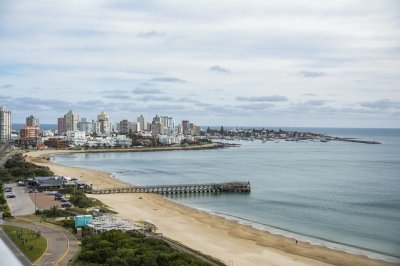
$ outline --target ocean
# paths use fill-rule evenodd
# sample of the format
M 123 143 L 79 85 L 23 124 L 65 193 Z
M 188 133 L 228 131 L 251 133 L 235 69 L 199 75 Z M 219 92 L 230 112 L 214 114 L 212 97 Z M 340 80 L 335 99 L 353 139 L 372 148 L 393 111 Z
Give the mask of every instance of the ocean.
M 349 137 L 380 141 L 381 145 L 340 142 L 330 142 L 326 143 L 306 141 L 286 142 L 236 141 L 242 146 L 212 150 L 127 153 L 108 153 L 56 155 L 55 159 L 57 163 L 107 171 L 122 180 L 139 185 L 222 182 L 229 181 L 250 181 L 252 188 L 251 194 L 212 194 L 174 195 L 168 197 L 176 202 L 236 220 L 262 230 L 266 230 L 306 241 L 376 258 L 400 262 L 400 129 L 371 129 L 295 128 L 299 130 L 324 133 L 334 136 Z
M 58 125 L 56 124 L 40 124 L 40 130 L 56 130 L 58 129 Z M 12 126 L 12 130 L 14 130 L 18 131 L 24 126 L 26 125 L 22 123 L 13 123 Z

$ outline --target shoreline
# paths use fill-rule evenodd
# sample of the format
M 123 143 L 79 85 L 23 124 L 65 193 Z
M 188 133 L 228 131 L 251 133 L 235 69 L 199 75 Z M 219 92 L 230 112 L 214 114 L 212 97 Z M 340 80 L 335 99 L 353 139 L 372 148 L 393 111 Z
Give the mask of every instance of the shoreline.
M 179 203 L 171 199 L 166 198 L 166 199 L 189 208 L 193 208 L 194 210 L 210 214 L 211 215 L 215 215 L 242 225 L 247 225 L 257 230 L 263 231 L 274 235 L 278 235 L 287 238 L 296 240 L 307 243 L 314 246 L 326 247 L 326 248 L 334 250 L 343 252 L 347 254 L 354 255 L 366 256 L 368 258 L 392 263 L 396 263 L 396 265 L 400 265 L 400 258 L 385 254 L 382 254 L 376 251 L 372 250 L 365 249 L 355 246 L 350 246 L 343 243 L 338 242 L 334 242 L 324 239 L 318 238 L 311 236 L 275 227 L 250 220 L 236 216 L 218 212 L 213 211 L 201 208 L 197 208 Z
M 228 264 L 243 265 L 325 265 L 333 264 L 338 265 L 399 265 L 385 260 L 371 258 L 364 255 L 353 254 L 342 250 L 338 250 L 321 245 L 316 245 L 303 240 L 296 243 L 294 238 L 276 234 L 267 230 L 260 229 L 248 224 L 213 213 L 197 209 L 180 204 L 170 199 L 153 194 L 115 194 L 111 195 L 87 195 L 102 201 L 122 216 L 136 220 L 140 219 L 152 221 L 163 234 L 192 248 L 221 260 Z M 47 166 L 57 174 L 74 176 L 91 183 L 95 186 L 124 186 L 128 184 L 116 179 L 109 173 L 76 167 L 72 167 L 54 163 L 46 159 L 49 155 L 87 151 L 66 150 L 60 151 L 54 150 L 38 151 L 25 153 L 29 161 L 43 166 Z M 104 150 L 96 150 L 96 152 L 104 152 Z

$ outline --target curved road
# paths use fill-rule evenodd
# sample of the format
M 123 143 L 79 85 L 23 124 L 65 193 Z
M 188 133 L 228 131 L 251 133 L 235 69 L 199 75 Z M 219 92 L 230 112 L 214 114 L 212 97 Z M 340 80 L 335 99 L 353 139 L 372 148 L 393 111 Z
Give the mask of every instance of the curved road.
M 17 219 L 11 222 L 5 222 L 5 224 L 17 226 L 27 228 L 35 231 L 40 230 L 42 234 L 47 240 L 47 249 L 44 254 L 39 260 L 35 262 L 35 265 L 66 265 L 75 255 L 78 249 L 78 246 L 76 238 L 63 228 L 47 223 L 37 223 L 27 222 L 21 219 Z

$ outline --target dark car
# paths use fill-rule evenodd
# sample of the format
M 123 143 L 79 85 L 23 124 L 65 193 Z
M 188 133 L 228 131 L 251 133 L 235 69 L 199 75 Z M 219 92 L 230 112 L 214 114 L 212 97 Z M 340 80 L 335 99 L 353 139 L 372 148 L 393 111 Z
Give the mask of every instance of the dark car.
M 54 196 L 55 200 L 60 200 L 64 197 L 63 196 L 61 193 L 57 192 L 57 194 L 56 192 Z

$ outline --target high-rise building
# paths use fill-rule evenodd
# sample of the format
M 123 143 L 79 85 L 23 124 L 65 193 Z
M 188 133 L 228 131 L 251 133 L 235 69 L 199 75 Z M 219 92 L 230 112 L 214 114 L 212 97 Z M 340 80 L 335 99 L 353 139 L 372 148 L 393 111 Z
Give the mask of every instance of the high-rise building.
M 147 119 L 143 116 L 145 115 L 140 115 L 137 119 L 137 121 L 140 125 L 140 129 L 144 131 L 147 131 L 148 129 L 148 124 Z
M 190 122 L 187 120 L 183 120 L 182 123 L 182 133 L 185 135 L 189 134 L 190 128 Z
M 111 133 L 112 129 L 112 125 L 111 121 L 110 121 L 107 113 L 103 111 L 97 116 L 96 131 L 97 134 L 107 134 Z
M 154 117 L 153 118 L 150 129 L 153 134 L 153 135 L 162 134 L 163 132 L 163 125 L 161 123 L 161 117 L 160 117 L 157 115 Z
M 0 142 L 4 143 L 7 142 L 11 139 L 11 111 L 8 110 L 4 107 L 0 107 Z
M 65 129 L 65 120 L 63 116 L 62 118 L 58 118 L 58 134 L 60 135 L 66 132 Z
M 40 128 L 39 120 L 40 119 L 32 115 L 30 115 L 30 116 L 26 118 L 26 126 L 34 126 L 32 127 L 36 126 Z
M 169 128 L 171 127 L 170 122 L 172 119 L 172 117 L 165 116 L 161 116 L 160 118 L 160 122 L 164 128 Z
M 65 131 L 75 131 L 79 128 L 77 128 L 77 123 L 78 123 L 80 119 L 79 120 L 79 115 L 74 111 L 70 110 L 67 114 L 64 115 Z
M 96 122 L 94 120 L 90 121 L 89 122 L 86 118 L 82 118 L 80 122 L 77 123 L 78 130 L 81 131 L 85 131 L 87 133 L 91 134 L 96 132 Z

